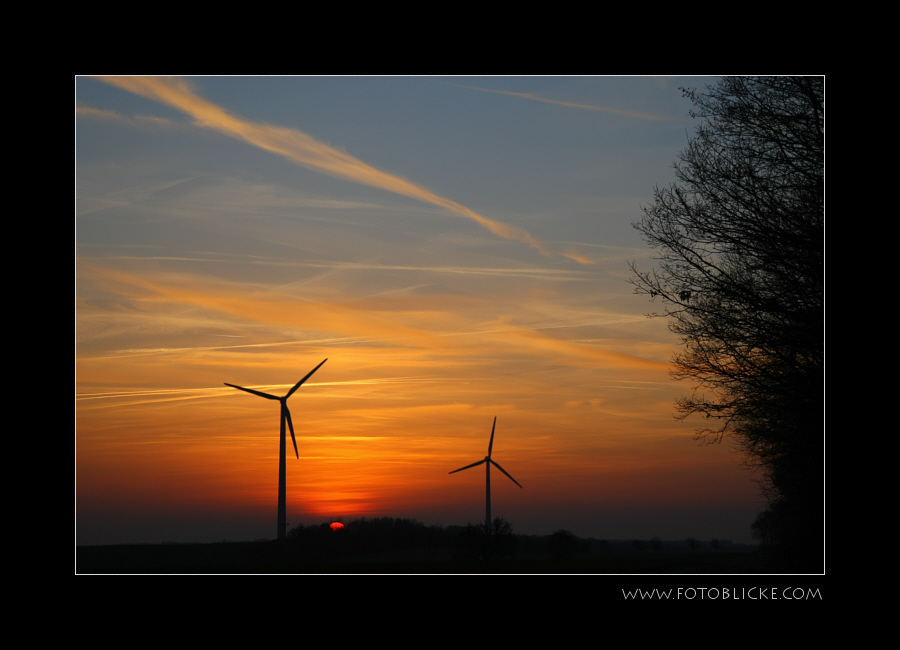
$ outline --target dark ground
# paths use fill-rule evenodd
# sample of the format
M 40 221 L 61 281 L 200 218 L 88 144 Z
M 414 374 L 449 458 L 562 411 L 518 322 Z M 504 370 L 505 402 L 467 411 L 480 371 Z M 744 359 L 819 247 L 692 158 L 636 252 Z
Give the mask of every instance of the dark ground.
M 363 555 L 336 557 L 315 556 L 296 545 L 272 542 L 224 542 L 209 544 L 114 545 L 76 547 L 76 574 L 486 574 L 683 574 L 770 574 L 769 565 L 755 552 L 698 551 L 694 552 L 589 553 L 573 554 L 568 558 L 555 557 L 551 554 L 517 554 L 513 557 L 492 560 L 454 559 L 450 549 L 441 548 L 396 552 L 385 551 Z

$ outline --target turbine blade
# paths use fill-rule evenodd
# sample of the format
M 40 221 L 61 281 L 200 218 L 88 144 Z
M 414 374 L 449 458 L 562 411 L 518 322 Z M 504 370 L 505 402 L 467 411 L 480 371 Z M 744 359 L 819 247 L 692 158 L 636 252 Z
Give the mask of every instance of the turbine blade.
M 285 402 L 282 402 L 283 414 L 285 416 L 288 423 L 295 452 L 297 459 L 299 459 L 299 454 L 295 437 L 294 429 L 290 412 Z
M 518 486 L 523 489 L 523 486 L 516 481 L 511 475 L 496 462 L 492 460 L 490 462 L 494 465 Z
M 259 396 L 269 399 L 280 400 L 280 398 L 263 392 L 227 383 L 225 385 Z
M 286 398 L 290 397 L 296 390 L 318 370 L 327 360 L 327 357 L 311 371 L 302 379 L 289 391 L 285 397 Z
M 490 457 L 491 456 L 495 430 L 496 426 L 496 421 L 497 419 L 495 415 L 494 422 L 492 428 L 491 438 L 490 439 L 488 457 Z
M 482 460 L 477 462 L 458 469 L 453 471 L 449 472 L 449 474 L 455 473 L 463 470 L 477 466 L 484 463 L 488 459 L 484 459 Z

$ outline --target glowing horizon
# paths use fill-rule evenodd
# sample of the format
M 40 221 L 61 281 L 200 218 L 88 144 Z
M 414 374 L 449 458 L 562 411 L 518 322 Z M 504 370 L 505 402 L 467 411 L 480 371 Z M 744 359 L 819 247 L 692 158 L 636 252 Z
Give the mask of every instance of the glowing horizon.
M 695 423 L 674 421 L 672 401 L 691 389 L 669 379 L 669 361 L 678 344 L 663 322 L 644 317 L 654 306 L 631 293 L 627 260 L 650 257 L 630 225 L 656 184 L 666 183 L 690 122 L 678 79 L 550 78 L 326 78 L 90 78 L 77 78 L 76 261 L 76 507 L 78 543 L 262 538 L 275 535 L 279 414 L 272 404 L 225 386 L 225 382 L 281 395 L 325 357 L 327 362 L 289 401 L 301 460 L 289 453 L 287 472 L 288 523 L 294 525 L 365 516 L 404 516 L 428 523 L 463 524 L 483 519 L 484 475 L 477 471 L 446 474 L 483 456 L 494 416 L 502 442 L 501 462 L 525 488 L 495 482 L 492 511 L 512 521 L 518 533 L 546 534 L 564 527 L 585 538 L 714 537 L 749 542 L 749 526 L 761 503 L 753 479 L 728 447 L 700 448 L 691 438 Z M 617 110 L 570 110 L 583 105 Z

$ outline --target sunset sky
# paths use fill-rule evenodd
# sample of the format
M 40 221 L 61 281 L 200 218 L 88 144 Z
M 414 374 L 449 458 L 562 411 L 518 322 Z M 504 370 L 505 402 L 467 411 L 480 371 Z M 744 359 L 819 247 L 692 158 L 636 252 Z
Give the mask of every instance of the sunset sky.
M 644 316 L 658 306 L 631 292 L 629 260 L 650 269 L 652 254 L 632 227 L 655 187 L 674 181 L 673 163 L 695 126 L 679 86 L 702 87 L 714 79 L 667 77 L 158 77 L 76 78 L 76 542 L 80 544 L 274 538 L 276 534 L 279 404 L 227 387 L 226 382 L 281 395 L 325 358 L 329 360 L 289 400 L 301 459 L 288 441 L 287 504 L 289 526 L 365 516 L 407 517 L 445 526 L 484 520 L 484 466 L 451 475 L 447 473 L 485 457 L 494 416 L 498 417 L 493 456 L 523 487 L 492 471 L 492 514 L 508 519 L 518 533 L 548 534 L 560 528 L 604 539 L 714 537 L 749 543 L 751 521 L 764 504 L 752 475 L 729 445 L 701 446 L 691 436 L 699 422 L 674 420 L 672 401 L 692 388 L 669 378 L 669 362 L 679 343 L 663 321 Z

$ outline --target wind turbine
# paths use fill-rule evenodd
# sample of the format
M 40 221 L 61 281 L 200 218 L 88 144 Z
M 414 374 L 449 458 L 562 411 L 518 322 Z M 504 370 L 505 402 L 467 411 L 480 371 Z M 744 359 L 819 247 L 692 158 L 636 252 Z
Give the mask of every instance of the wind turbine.
M 302 379 L 284 396 L 280 397 L 259 391 L 227 383 L 225 385 L 265 398 L 279 401 L 281 405 L 280 416 L 280 439 L 278 505 L 278 539 L 284 539 L 286 535 L 286 462 L 285 458 L 286 438 L 285 421 L 289 427 L 296 456 L 299 457 L 291 415 L 286 403 L 288 398 L 327 361 L 327 357 Z
M 522 489 L 522 486 L 504 469 L 495 461 L 491 457 L 497 418 L 495 415 L 488 451 L 488 455 L 482 460 L 450 472 L 448 474 L 453 474 L 479 465 L 484 463 L 486 466 L 486 530 L 490 535 L 491 529 L 491 491 L 490 468 L 492 463 L 511 480 Z

